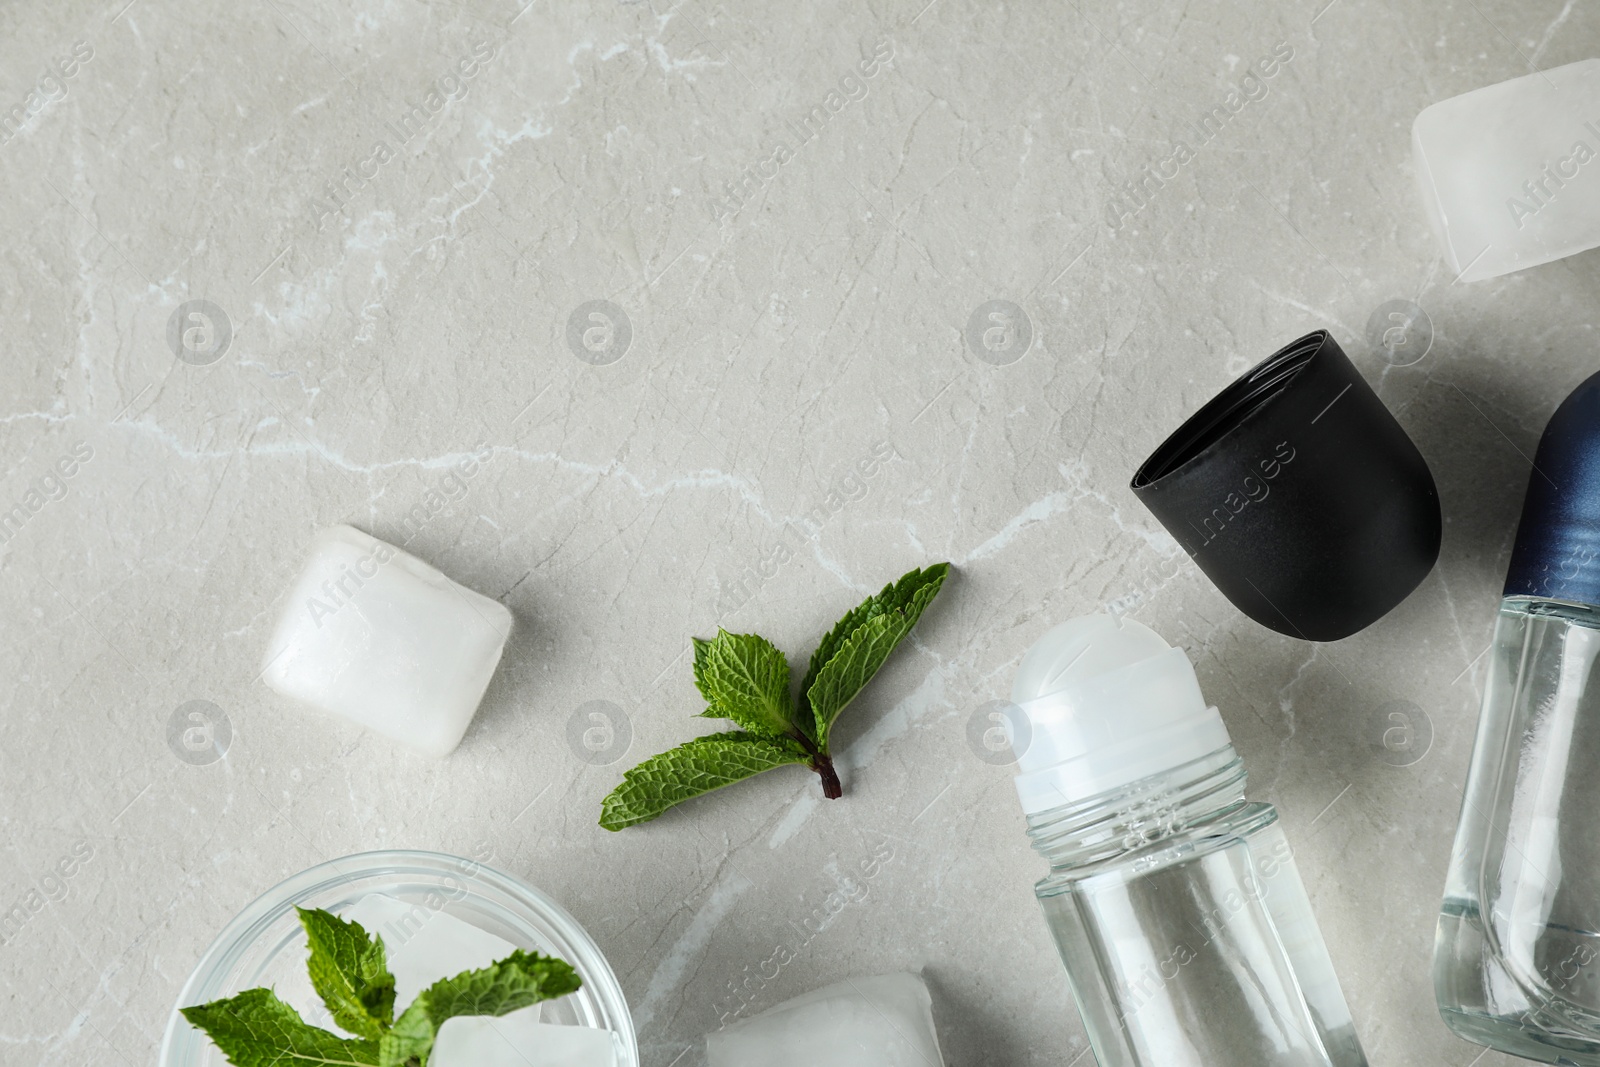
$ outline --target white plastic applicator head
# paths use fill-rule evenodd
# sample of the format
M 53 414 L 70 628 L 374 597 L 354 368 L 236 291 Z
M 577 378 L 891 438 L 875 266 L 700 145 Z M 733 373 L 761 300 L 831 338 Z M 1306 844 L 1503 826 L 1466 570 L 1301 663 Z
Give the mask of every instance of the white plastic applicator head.
M 1024 657 L 1013 685 L 1012 701 L 1021 703 L 1048 695 L 1074 683 L 1149 659 L 1169 650 L 1170 646 L 1154 631 L 1136 621 L 1116 619 L 1106 613 L 1078 617 L 1056 626 L 1039 639 Z
M 1013 686 L 1012 700 L 1024 711 L 1029 737 L 1012 736 L 1020 770 L 1016 782 L 1023 809 L 1030 815 L 1090 797 L 1178 767 L 1231 744 L 1217 709 L 1206 706 L 1192 667 L 1183 651 L 1172 647 L 1150 628 L 1133 621 L 1100 614 L 1075 618 L 1048 631 L 1024 657 Z

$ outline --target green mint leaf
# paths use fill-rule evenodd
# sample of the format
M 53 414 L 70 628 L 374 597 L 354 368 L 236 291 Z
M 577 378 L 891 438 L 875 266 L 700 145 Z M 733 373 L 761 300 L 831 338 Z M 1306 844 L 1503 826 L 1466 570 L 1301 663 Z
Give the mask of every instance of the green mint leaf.
M 486 968 L 470 971 L 437 982 L 419 994 L 380 1041 L 378 1067 L 426 1067 L 440 1026 L 452 1016 L 499 1016 L 539 1002 L 567 995 L 579 989 L 582 982 L 572 967 L 562 960 L 520 950 Z
M 824 639 L 813 656 L 803 687 L 803 705 L 813 713 L 819 746 L 826 753 L 828 733 L 841 712 L 876 674 L 893 650 L 911 630 L 940 589 L 950 566 L 945 562 L 925 569 L 913 570 L 862 603 L 841 619 Z
M 786 656 L 771 643 L 758 635 L 735 634 L 719 629 L 715 640 L 694 639 L 694 673 L 697 686 L 710 706 L 702 713 L 705 717 L 730 719 L 743 729 L 759 737 L 780 738 L 795 728 L 789 687 L 790 669 Z
M 613 832 L 655 818 L 675 805 L 768 770 L 784 765 L 808 762 L 809 756 L 792 740 L 775 741 L 738 731 L 701 737 L 653 757 L 626 772 L 622 782 L 603 800 L 600 826 Z
M 279 999 L 271 990 L 257 988 L 228 999 L 181 1009 L 183 1016 L 195 1027 L 205 1032 L 234 1067 L 376 1067 L 379 1063 L 379 1043 L 363 1039 L 348 1039 L 307 1024 L 293 1008 Z
M 823 667 L 839 650 L 854 631 L 873 618 L 910 605 L 917 592 L 930 583 L 937 588 L 948 572 L 949 563 L 942 563 L 925 569 L 912 570 L 896 581 L 887 585 L 877 594 L 868 598 L 841 618 L 819 644 L 811 658 L 808 670 L 800 686 L 801 718 L 810 717 L 812 711 L 809 693 Z
M 359 1037 L 377 1040 L 394 1020 L 395 980 L 387 969 L 385 948 L 381 940 L 374 939 L 357 923 L 345 921 L 326 911 L 297 908 L 301 922 L 306 931 L 310 948 L 308 971 L 313 985 L 337 1024 L 346 1031 Z

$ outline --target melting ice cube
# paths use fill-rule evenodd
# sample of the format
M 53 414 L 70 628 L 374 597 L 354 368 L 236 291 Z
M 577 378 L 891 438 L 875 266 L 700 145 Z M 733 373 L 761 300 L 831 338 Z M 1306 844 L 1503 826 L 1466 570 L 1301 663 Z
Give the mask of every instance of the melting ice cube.
M 319 534 L 290 593 L 265 656 L 263 680 L 278 693 L 349 720 L 433 756 L 445 756 L 459 744 L 498 663 L 513 622 L 510 612 L 502 605 L 456 583 L 421 560 L 349 526 L 337 525 Z
M 396 981 L 396 1013 L 404 1010 L 421 990 L 444 978 L 490 965 L 516 951 L 514 945 L 433 907 L 409 903 L 381 894 L 369 894 L 344 911 L 342 918 L 359 923 L 371 936 L 383 939 L 389 968 Z M 536 1004 L 528 1009 L 537 1020 L 539 1008 Z
M 1451 270 L 1466 281 L 1495 277 L 1600 246 L 1600 59 L 1589 59 L 1484 87 L 1431 105 L 1419 114 L 1412 129 L 1414 162 L 1425 209 Z
M 617 1037 L 610 1031 L 575 1026 L 540 1023 L 535 1006 L 498 1017 L 462 1016 L 451 1018 L 440 1027 L 429 1063 L 431 1067 L 613 1067 L 620 1062 Z
M 894 974 L 878 977 L 847 980 L 785 1002 L 760 1015 L 707 1035 L 707 1051 L 710 1067 L 869 1067 L 943 1067 L 932 1017 L 931 996 L 919 975 Z

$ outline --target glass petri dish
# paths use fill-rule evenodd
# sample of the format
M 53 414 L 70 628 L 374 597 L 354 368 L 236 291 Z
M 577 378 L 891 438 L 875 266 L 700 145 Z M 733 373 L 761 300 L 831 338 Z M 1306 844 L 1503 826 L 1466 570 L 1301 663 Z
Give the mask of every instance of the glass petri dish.
M 250 904 L 218 934 L 185 984 L 167 1024 L 158 1061 L 159 1067 L 226 1067 L 227 1061 L 204 1034 L 192 1028 L 176 1009 L 228 997 L 260 985 L 273 988 L 297 1006 L 311 990 L 305 974 L 306 940 L 294 907 L 321 908 L 337 914 L 369 894 L 379 893 L 457 918 L 517 946 L 565 959 L 583 979 L 580 991 L 544 1005 L 543 1021 L 612 1030 L 618 1037 L 620 1067 L 639 1067 L 638 1043 L 624 994 L 604 955 L 578 923 L 548 896 L 518 879 L 472 860 L 425 851 L 383 851 L 358 854 L 320 864 L 289 878 Z M 308 1022 L 326 1027 L 326 1022 L 308 1015 Z

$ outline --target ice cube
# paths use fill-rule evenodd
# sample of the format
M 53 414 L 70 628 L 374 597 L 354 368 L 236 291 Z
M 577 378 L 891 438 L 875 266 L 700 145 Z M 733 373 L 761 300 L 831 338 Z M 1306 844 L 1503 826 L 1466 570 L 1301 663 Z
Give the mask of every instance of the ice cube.
M 1451 270 L 1466 281 L 1490 278 L 1537 265 L 1600 246 L 1600 59 L 1589 59 L 1484 87 L 1432 105 L 1421 112 L 1413 125 L 1413 151 L 1417 178 L 1428 217 Z
M 398 548 L 342 524 L 319 533 L 283 610 L 265 657 L 263 678 L 278 693 L 349 720 L 430 755 L 442 757 L 457 747 L 491 679 L 512 626 L 512 615 L 503 605 L 456 583 L 431 566 Z
M 902 973 L 840 982 L 783 1003 L 755 1017 L 731 1025 L 706 1037 L 709 1067 L 813 1067 L 943 1067 L 934 1026 L 929 992 L 919 975 Z
M 342 918 L 359 923 L 370 935 L 383 939 L 389 968 L 396 981 L 396 1013 L 408 1006 L 418 993 L 440 979 L 488 966 L 512 954 L 516 946 L 425 903 L 410 903 L 382 894 L 369 894 L 343 911 Z M 538 1004 L 529 1009 L 538 1018 Z
M 429 1067 L 615 1067 L 620 1061 L 617 1038 L 611 1031 L 578 1026 L 540 1023 L 534 1006 L 498 1017 L 460 1016 L 446 1020 L 439 1028 Z

